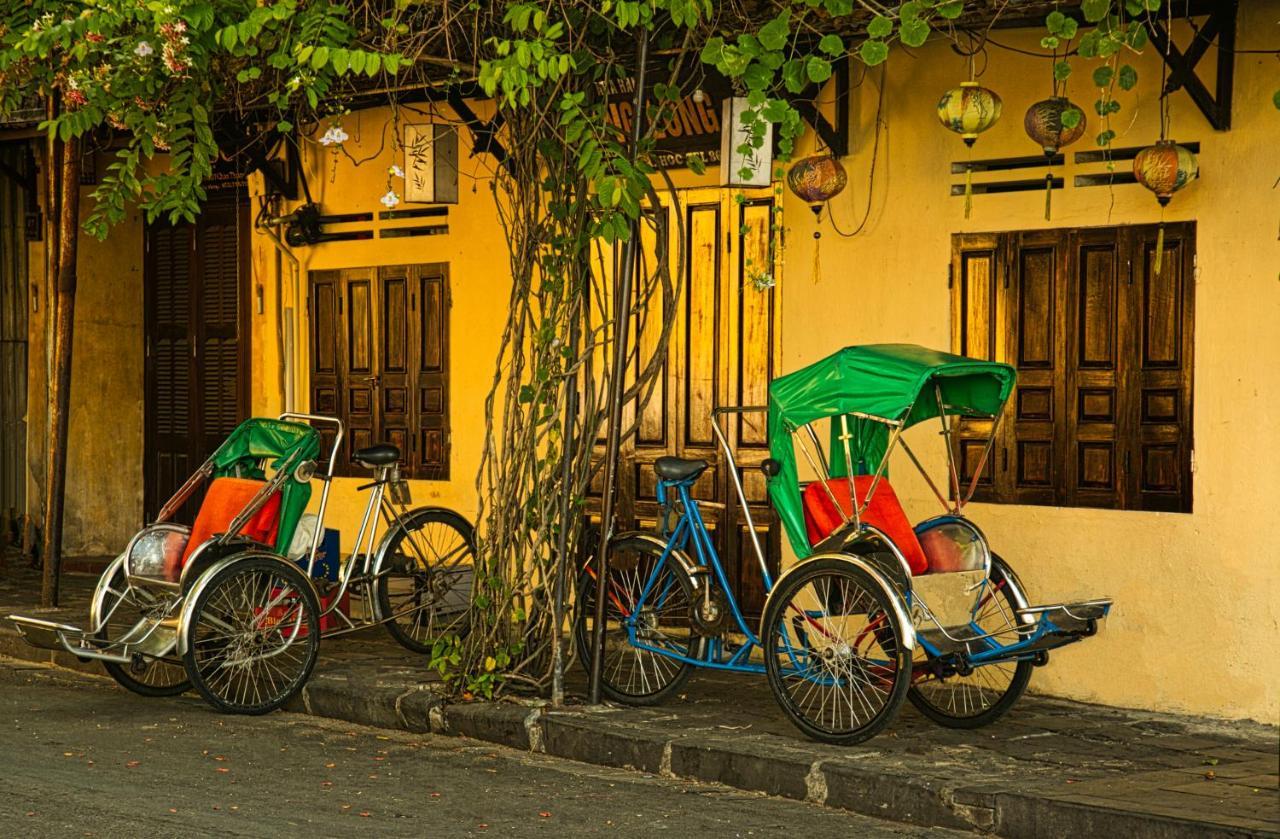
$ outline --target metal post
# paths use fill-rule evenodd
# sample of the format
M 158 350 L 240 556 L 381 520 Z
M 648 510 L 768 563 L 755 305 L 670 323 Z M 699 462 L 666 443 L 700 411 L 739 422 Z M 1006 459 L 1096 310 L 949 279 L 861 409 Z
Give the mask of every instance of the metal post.
M 571 573 L 572 565 L 568 558 L 568 535 L 570 528 L 570 517 L 574 515 L 571 482 L 573 477 L 572 458 L 578 403 L 578 380 L 576 362 L 580 331 L 580 312 L 575 311 L 572 316 L 568 350 L 576 365 L 565 381 L 565 410 L 562 437 L 561 491 L 557 545 L 553 584 L 552 625 L 552 706 L 558 708 L 564 705 L 564 663 L 562 631 L 563 627 L 566 575 Z M 589 302 L 584 273 L 583 277 L 582 300 L 583 306 Z M 589 271 L 589 265 L 583 265 L 582 270 Z
M 631 221 L 630 233 L 624 247 L 615 290 L 615 318 L 604 480 L 604 496 L 602 505 L 601 536 L 596 568 L 597 593 L 595 607 L 589 689 L 590 704 L 599 704 L 604 641 L 605 601 L 603 590 L 608 581 L 609 542 L 612 534 L 617 471 L 619 457 L 627 347 L 631 309 L 632 282 L 636 258 L 636 248 L 640 233 L 638 220 Z M 636 155 L 642 133 L 646 96 L 647 33 L 642 26 L 637 32 L 637 61 L 630 143 L 631 157 Z

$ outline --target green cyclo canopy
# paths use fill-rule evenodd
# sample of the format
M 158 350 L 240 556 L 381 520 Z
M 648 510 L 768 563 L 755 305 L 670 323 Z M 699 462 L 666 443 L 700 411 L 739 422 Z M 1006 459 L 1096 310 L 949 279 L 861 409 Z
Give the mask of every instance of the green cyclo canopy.
M 258 464 L 265 459 L 274 470 L 289 464 L 291 471 L 304 461 L 317 459 L 321 450 L 318 432 L 308 424 L 263 418 L 253 418 L 243 421 L 213 454 L 214 477 L 232 476 L 264 479 L 264 473 Z M 310 482 L 300 482 L 291 474 L 281 488 L 280 522 L 275 548 L 281 555 L 287 551 L 297 525 L 311 497 Z
M 831 477 L 873 473 L 883 458 L 891 425 L 910 426 L 941 415 L 937 390 L 949 415 L 989 417 L 999 414 L 1015 383 L 1015 371 L 1010 365 L 972 359 L 908 344 L 878 344 L 847 347 L 807 367 L 773 380 L 769 387 L 768 425 L 771 455 L 781 468 L 769 481 L 769 494 L 798 556 L 803 558 L 811 553 L 805 528 L 792 433 L 816 420 L 829 419 Z M 850 434 L 849 448 L 854 464 L 846 464 L 843 430 L 846 423 Z

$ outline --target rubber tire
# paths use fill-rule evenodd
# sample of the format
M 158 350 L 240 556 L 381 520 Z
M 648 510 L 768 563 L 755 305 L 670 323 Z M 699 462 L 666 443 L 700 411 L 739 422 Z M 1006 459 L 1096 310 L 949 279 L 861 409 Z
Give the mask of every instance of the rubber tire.
M 903 628 L 889 600 L 872 577 L 864 570 L 837 556 L 804 561 L 804 567 L 785 576 L 770 593 L 761 626 L 766 668 L 769 684 L 780 707 L 795 726 L 812 739 L 834 745 L 847 746 L 863 742 L 878 735 L 893 721 L 904 702 L 910 682 L 911 652 L 899 647 L 897 671 L 899 675 L 879 714 L 867 723 L 854 731 L 838 734 L 816 727 L 801 714 L 784 688 L 779 667 L 778 634 L 776 627 L 790 600 L 812 577 L 838 570 L 860 579 L 859 583 L 873 596 L 879 609 L 887 616 L 895 640 L 903 638 Z
M 105 671 L 120 685 L 135 694 L 150 698 L 163 698 L 181 695 L 191 689 L 190 679 L 185 679 L 173 685 L 161 687 L 147 684 L 138 680 L 130 671 L 129 666 L 114 662 L 102 661 Z M 109 640 L 104 626 L 96 635 L 97 640 Z M 115 566 L 116 573 L 123 577 L 123 566 Z M 170 661 L 170 666 L 181 666 Z M 99 580 L 99 586 L 108 581 Z M 110 566 L 107 573 L 111 572 Z
M 460 534 L 468 546 L 474 562 L 476 548 L 473 525 L 458 513 L 448 510 L 439 509 L 407 514 L 414 517 L 413 521 L 415 525 L 437 523 L 447 524 Z M 389 620 L 384 625 L 391 637 L 406 649 L 421 654 L 430 654 L 432 650 L 432 643 L 422 644 L 411 637 L 393 620 Z M 375 584 L 375 594 L 380 615 L 390 614 L 391 608 L 387 577 L 382 575 Z M 461 638 L 466 637 L 470 630 L 469 620 L 455 633 Z M 406 530 L 400 527 L 401 534 Z M 392 548 L 388 542 L 387 549 Z
M 183 661 L 192 684 L 200 694 L 213 708 L 222 713 L 256 716 L 267 714 L 285 705 L 300 692 L 308 680 L 317 659 L 320 634 L 319 605 L 309 578 L 299 567 L 286 561 L 258 556 L 250 556 L 232 562 L 215 572 L 213 578 L 203 587 L 192 608 L 188 623 L 189 631 L 199 625 L 199 617 L 209 598 L 223 580 L 252 569 L 263 568 L 294 578 L 289 584 L 301 594 L 308 636 L 302 640 L 310 645 L 302 673 L 285 693 L 257 706 L 241 707 L 226 702 L 211 691 L 199 675 L 191 637 L 187 639 Z
M 1009 686 L 999 700 L 988 709 L 979 714 L 968 717 L 955 717 L 930 704 L 914 684 L 908 694 L 910 701 L 921 714 L 940 726 L 956 729 L 978 729 L 996 721 L 1011 709 L 1025 692 L 1035 666 L 1032 660 L 1018 661 Z M 992 578 L 1000 577 L 1010 582 L 1001 592 L 1011 611 L 1017 607 L 1010 593 L 1010 586 L 1021 588 L 1016 575 L 1002 559 L 993 556 Z
M 696 666 L 686 662 L 677 662 L 680 666 L 672 680 L 660 689 L 650 694 L 631 694 L 623 692 L 610 684 L 602 668 L 600 684 L 601 692 L 609 699 L 617 703 L 635 706 L 652 706 L 659 705 L 683 688 Z M 591 672 L 591 638 L 587 631 L 585 618 L 589 614 L 594 620 L 594 601 L 588 602 L 588 591 L 595 588 L 595 579 L 588 567 L 580 575 L 578 579 L 574 628 L 574 635 L 579 658 L 589 677 Z M 610 552 L 642 548 L 652 556 L 657 546 L 647 539 L 632 536 L 619 538 L 611 545 Z M 694 596 L 692 581 L 673 555 L 668 555 L 667 559 L 691 604 Z M 697 657 L 702 649 L 703 639 L 691 634 L 692 643 L 686 653 L 690 657 Z

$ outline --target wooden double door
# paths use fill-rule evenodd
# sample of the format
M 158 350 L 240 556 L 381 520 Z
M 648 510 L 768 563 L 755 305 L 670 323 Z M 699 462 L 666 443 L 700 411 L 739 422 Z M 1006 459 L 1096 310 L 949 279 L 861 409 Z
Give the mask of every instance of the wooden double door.
M 714 435 L 712 409 L 724 406 L 765 406 L 769 380 L 778 373 L 780 358 L 780 293 L 777 198 L 771 191 L 745 192 L 705 189 L 681 191 L 678 206 L 665 208 L 671 238 L 683 231 L 684 266 L 677 266 L 674 242 L 669 250 L 681 275 L 667 358 L 652 395 L 638 418 L 634 402 L 626 407 L 626 424 L 638 419 L 637 434 L 623 443 L 617 489 L 618 530 L 651 526 L 657 519 L 655 460 L 664 455 L 706 459 L 711 465 L 693 488 L 736 596 L 747 615 L 759 615 L 764 605 L 763 581 L 744 515 L 732 482 L 731 468 Z M 758 465 L 768 456 L 765 413 L 727 415 L 720 419 L 732 448 L 771 573 L 777 572 L 781 532 L 767 499 L 765 479 Z M 633 322 L 633 337 L 647 359 L 662 330 L 660 300 L 654 300 Z M 650 265 L 655 257 L 655 232 L 645 225 L 641 259 Z
M 248 413 L 248 323 L 247 300 L 249 223 L 247 203 L 237 197 L 212 198 L 194 223 L 154 223 L 145 230 L 145 288 L 144 515 L 148 521 Z M 195 515 L 192 502 L 178 516 L 188 521 Z

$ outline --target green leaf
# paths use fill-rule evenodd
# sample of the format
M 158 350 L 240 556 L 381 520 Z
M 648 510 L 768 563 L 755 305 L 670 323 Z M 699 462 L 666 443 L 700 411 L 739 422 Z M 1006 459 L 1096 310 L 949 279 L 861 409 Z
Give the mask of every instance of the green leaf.
M 899 37 L 903 44 L 910 47 L 919 47 L 924 45 L 930 35 L 930 27 L 927 21 L 922 19 L 903 20 L 899 29 Z
M 901 5 L 899 11 L 900 20 L 905 23 L 919 19 L 926 10 L 926 4 L 920 0 L 909 0 Z
M 1091 22 L 1096 22 L 1101 20 L 1106 17 L 1110 10 L 1112 4 L 1112 0 L 1084 0 L 1081 4 L 1081 11 L 1086 21 Z
M 1280 90 L 1278 90 L 1273 93 L 1273 99 L 1272 97 L 1273 105 L 1278 109 L 1280 109 Z
M 345 74 L 350 66 L 350 53 L 345 49 L 334 49 L 331 53 L 330 59 L 333 69 L 340 75 Z
M 867 34 L 870 38 L 877 39 L 882 39 L 887 37 L 893 32 L 893 23 L 890 18 L 883 16 L 877 16 L 867 25 Z
M 238 35 L 238 31 L 234 25 L 230 25 L 221 30 L 220 36 L 223 46 L 228 50 L 233 49 L 237 43 Z
M 839 56 L 844 53 L 844 42 L 839 36 L 832 34 L 827 34 L 819 41 L 819 50 L 830 56 Z
M 1110 85 L 1114 76 L 1114 70 L 1108 65 L 1096 67 L 1092 75 L 1093 82 L 1099 87 L 1106 87 Z
M 951 2 L 944 2 L 939 5 L 936 10 L 939 16 L 945 19 L 953 20 L 959 18 L 963 12 L 964 6 L 963 0 L 954 0 Z
M 889 51 L 888 45 L 882 41 L 868 40 L 862 43 L 859 49 L 859 56 L 867 66 L 875 66 L 882 63 L 887 59 Z
M 701 154 L 697 153 L 691 153 L 686 156 L 685 162 L 694 175 L 701 175 L 705 173 L 706 169 L 706 164 Z
M 1040 42 L 1041 47 L 1045 49 L 1054 50 L 1059 46 L 1060 42 L 1058 37 L 1052 35 L 1043 37 Z
M 1074 108 L 1070 108 L 1063 111 L 1060 118 L 1062 126 L 1067 129 L 1072 129 L 1079 125 L 1083 117 L 1083 113 L 1078 109 Z
M 358 74 L 364 71 L 366 60 L 366 53 L 360 50 L 352 50 L 349 54 L 349 67 L 352 72 Z
M 1048 31 L 1056 35 L 1060 33 L 1064 22 L 1068 19 L 1061 11 L 1053 11 L 1046 17 L 1045 24 Z
M 325 66 L 328 62 L 330 51 L 328 47 L 322 46 L 318 46 L 311 55 L 311 65 L 313 69 L 318 70 Z
M 377 75 L 381 67 L 382 59 L 380 54 L 376 53 L 368 53 L 366 58 L 365 71 L 366 76 L 371 78 Z
M 1054 64 L 1053 73 L 1054 79 L 1058 81 L 1065 81 L 1071 74 L 1072 68 L 1068 61 L 1059 61 Z
M 811 56 L 806 63 L 805 68 L 807 77 L 811 82 L 820 84 L 828 80 L 832 74 L 832 65 L 828 60 L 815 56 Z
M 1131 90 L 1136 86 L 1138 78 L 1137 71 L 1131 66 L 1126 64 L 1121 67 L 1118 74 L 1118 83 L 1121 88 L 1126 91 Z
M 785 11 L 764 25 L 760 30 L 758 35 L 759 41 L 766 49 L 773 51 L 782 49 L 786 44 L 790 33 L 789 24 L 789 12 Z

